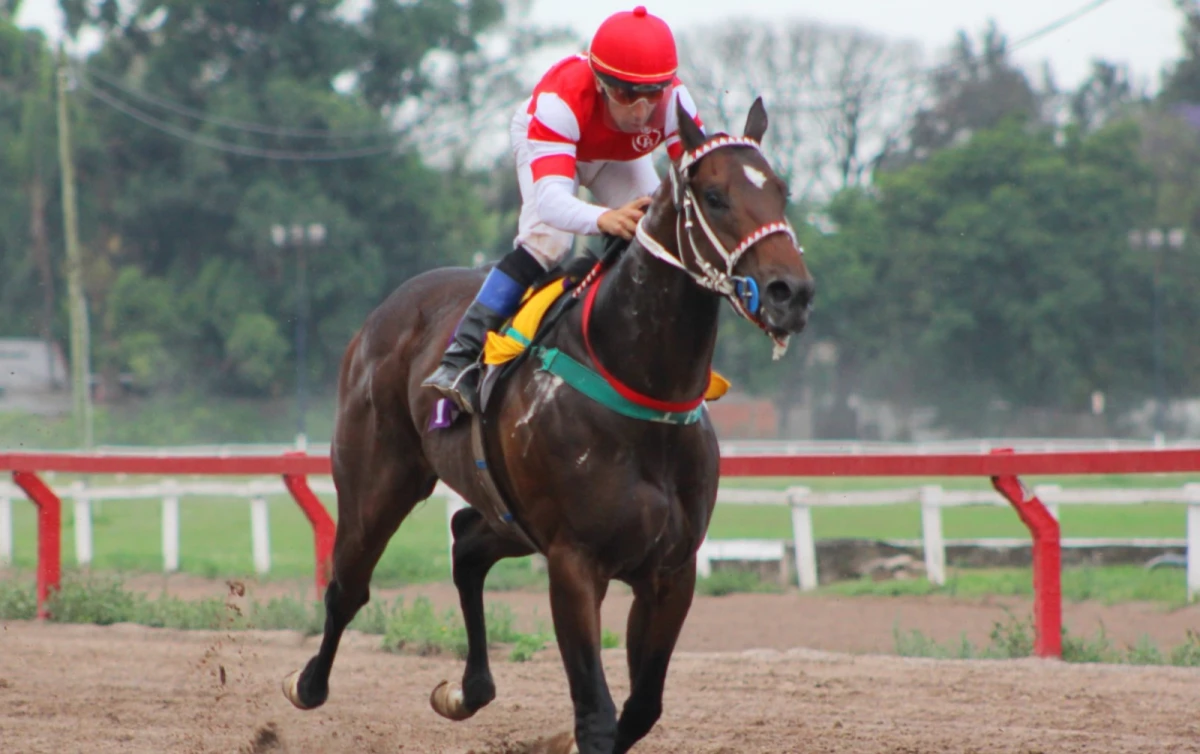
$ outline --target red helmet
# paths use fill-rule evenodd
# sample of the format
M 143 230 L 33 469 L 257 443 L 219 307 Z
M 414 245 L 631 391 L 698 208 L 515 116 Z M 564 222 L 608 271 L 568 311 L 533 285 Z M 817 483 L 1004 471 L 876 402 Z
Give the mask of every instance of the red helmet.
M 644 6 L 638 6 L 634 10 L 615 13 L 605 20 L 596 31 L 589 48 L 589 61 L 592 68 L 602 79 L 612 79 L 627 85 L 664 86 L 672 81 L 678 68 L 676 46 L 672 32 L 663 20 L 648 13 Z

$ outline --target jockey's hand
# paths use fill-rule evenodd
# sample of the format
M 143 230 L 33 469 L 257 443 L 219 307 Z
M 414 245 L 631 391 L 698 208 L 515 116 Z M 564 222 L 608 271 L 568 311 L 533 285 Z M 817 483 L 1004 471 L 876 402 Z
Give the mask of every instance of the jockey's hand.
M 600 215 L 597 221 L 599 229 L 604 233 L 621 237 L 626 240 L 633 240 L 638 221 L 643 217 L 645 210 L 651 202 L 651 198 L 647 196 L 637 199 L 619 208 L 610 210 Z

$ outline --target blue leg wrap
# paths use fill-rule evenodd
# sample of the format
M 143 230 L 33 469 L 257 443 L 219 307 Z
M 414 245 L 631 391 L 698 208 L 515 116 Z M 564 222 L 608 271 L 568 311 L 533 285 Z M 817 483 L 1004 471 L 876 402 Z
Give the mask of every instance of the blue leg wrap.
M 496 314 L 506 318 L 512 315 L 518 307 L 520 301 L 528 286 L 523 286 L 517 281 L 501 270 L 494 268 L 489 273 L 476 297 L 475 301 L 485 306 Z

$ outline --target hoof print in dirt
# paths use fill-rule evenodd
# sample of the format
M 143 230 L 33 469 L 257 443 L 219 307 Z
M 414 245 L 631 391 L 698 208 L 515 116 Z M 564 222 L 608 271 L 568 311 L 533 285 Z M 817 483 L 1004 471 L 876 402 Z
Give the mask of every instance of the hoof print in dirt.
M 280 737 L 277 726 L 274 722 L 269 722 L 259 728 L 249 746 L 243 750 L 247 754 L 286 754 L 287 748 Z

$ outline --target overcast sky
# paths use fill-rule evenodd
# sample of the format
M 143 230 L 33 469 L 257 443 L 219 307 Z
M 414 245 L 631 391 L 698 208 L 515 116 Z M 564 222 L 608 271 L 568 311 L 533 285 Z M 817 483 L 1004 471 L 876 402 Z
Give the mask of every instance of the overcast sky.
M 730 7 L 737 7 L 737 16 L 775 20 L 799 18 L 866 28 L 887 36 L 908 38 L 920 42 L 930 56 L 947 48 L 960 28 L 977 33 L 992 19 L 1014 40 L 1086 5 L 1085 0 L 737 0 L 648 0 L 646 7 L 675 27 L 694 22 L 711 23 L 732 17 Z M 1181 54 L 1179 35 L 1182 21 L 1171 0 L 1110 0 L 1105 5 L 1017 52 L 1019 62 L 1035 65 L 1049 59 L 1060 85 L 1073 85 L 1086 76 L 1092 59 L 1099 57 L 1129 64 L 1133 71 L 1156 87 L 1160 68 Z M 533 18 L 539 22 L 570 25 L 586 38 L 609 13 L 633 7 L 625 0 L 593 0 L 587 3 L 534 0 Z
M 931 57 L 945 48 L 960 28 L 977 33 L 992 18 L 1011 39 L 1017 39 L 1085 5 L 1085 0 L 737 0 L 648 0 L 648 10 L 666 19 L 673 27 L 684 27 L 691 23 L 711 23 L 732 17 L 777 20 L 796 18 L 863 27 L 885 35 L 912 39 L 921 43 Z M 1017 60 L 1032 66 L 1049 59 L 1060 86 L 1072 86 L 1086 76 L 1092 59 L 1099 57 L 1128 64 L 1136 75 L 1156 87 L 1160 68 L 1180 55 L 1180 18 L 1171 0 L 1110 0 L 1102 7 L 1017 52 Z M 540 24 L 564 24 L 574 28 L 581 37 L 588 38 L 600 21 L 612 12 L 630 9 L 636 3 L 625 0 L 591 0 L 585 3 L 560 0 L 533 0 L 532 19 Z M 18 17 L 19 24 L 44 28 L 55 38 L 61 22 L 56 0 L 26 0 Z

